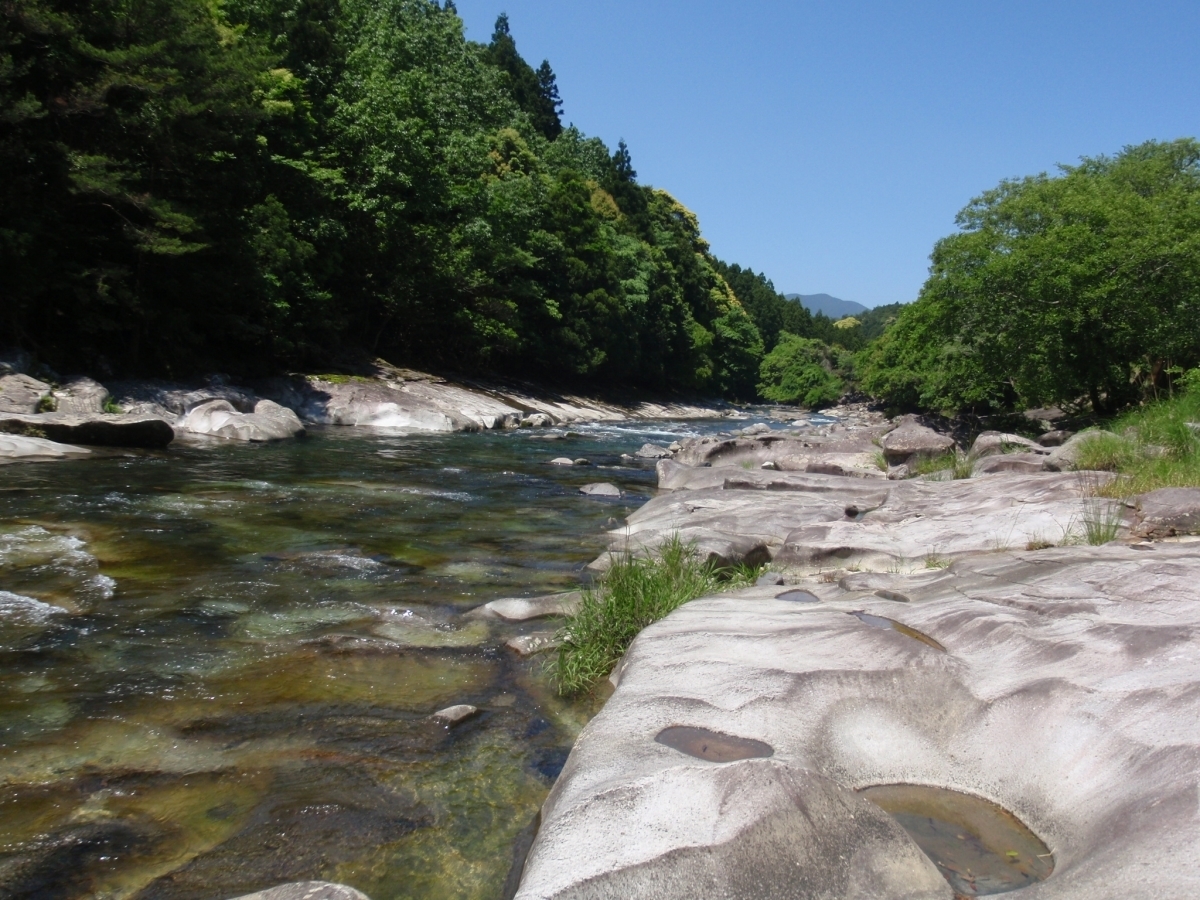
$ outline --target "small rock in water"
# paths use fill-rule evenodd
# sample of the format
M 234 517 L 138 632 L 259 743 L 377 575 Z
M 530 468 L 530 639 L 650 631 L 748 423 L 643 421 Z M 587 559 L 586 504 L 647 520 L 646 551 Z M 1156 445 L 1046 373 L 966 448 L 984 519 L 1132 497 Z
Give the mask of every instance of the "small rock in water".
M 516 636 L 508 640 L 505 645 L 523 657 L 529 656 L 559 647 L 562 643 L 557 638 L 557 632 L 545 631 Z
M 594 483 L 580 487 L 579 492 L 587 496 L 615 498 L 619 499 L 622 495 L 620 489 L 616 486 L 610 483 Z
M 636 461 L 635 457 L 628 454 L 623 454 L 619 457 L 623 463 L 631 463 Z
M 771 430 L 770 426 L 764 423 L 758 423 L 741 430 L 744 436 L 751 436 L 769 433 Z
M 660 459 L 672 456 L 671 451 L 663 447 L 650 443 L 646 443 L 637 451 L 636 456 L 646 459 Z
M 578 466 L 590 466 L 591 464 L 590 460 L 583 458 L 578 458 L 573 460 L 573 465 Z
M 474 706 L 466 704 L 460 704 L 437 711 L 433 714 L 431 718 L 441 721 L 448 725 L 455 725 L 473 716 L 479 712 L 478 708 Z
M 236 898 L 236 900 L 371 900 L 368 896 L 350 886 L 323 882 L 299 882 L 284 885 Z
M 675 453 L 679 452 L 683 449 L 683 445 L 677 441 L 673 441 L 667 448 L 670 452 Z
M 550 460 L 550 465 L 571 466 L 575 465 L 574 460 L 565 457 L 561 457 Z
M 785 584 L 785 580 L 782 574 L 775 572 L 768 572 L 759 576 L 756 582 L 756 586 L 780 586 Z
M 534 428 L 547 427 L 551 426 L 553 422 L 550 416 L 544 413 L 535 413 L 524 417 L 520 421 L 520 427 L 525 428 Z

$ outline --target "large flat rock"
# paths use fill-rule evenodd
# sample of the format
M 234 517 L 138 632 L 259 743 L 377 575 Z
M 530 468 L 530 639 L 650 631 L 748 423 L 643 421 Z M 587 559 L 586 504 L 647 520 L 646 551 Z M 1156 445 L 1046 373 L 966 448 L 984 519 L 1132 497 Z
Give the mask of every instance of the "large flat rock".
M 892 482 L 798 472 L 745 471 L 728 467 L 691 468 L 666 461 L 659 462 L 660 480 L 671 492 L 658 495 L 629 517 L 625 526 L 609 534 L 611 552 L 639 551 L 656 547 L 676 532 L 718 564 L 773 561 L 789 568 L 812 572 L 848 566 L 882 570 L 938 564 L 972 553 L 1081 541 L 1084 516 L 1094 515 L 1094 504 L 1084 499 L 1077 475 L 1060 473 L 1001 473 L 953 481 L 915 480 Z
M 866 592 L 875 581 L 810 582 L 817 604 L 775 600 L 780 588 L 760 588 L 694 601 L 642 632 L 622 663 L 617 690 L 580 736 L 545 806 L 517 896 L 521 899 L 631 897 L 647 900 L 827 898 L 881 899 L 952 896 L 885 819 L 854 792 L 873 785 L 914 784 L 948 788 L 990 800 L 1017 815 L 1053 852 L 1054 874 L 1018 894 L 1030 900 L 1185 900 L 1200 891 L 1200 596 L 1200 558 L 1191 545 L 1160 544 L 1149 550 L 1118 545 L 976 555 L 910 579 L 891 574 L 886 583 L 912 601 L 903 604 Z M 666 728 L 691 726 L 766 744 L 772 755 L 726 762 L 694 758 L 655 740 Z M 874 627 L 849 614 L 862 611 L 893 618 L 916 632 Z
M 92 452 L 84 448 L 55 442 L 40 438 L 14 434 L 0 433 L 0 463 L 48 461 L 88 457 Z

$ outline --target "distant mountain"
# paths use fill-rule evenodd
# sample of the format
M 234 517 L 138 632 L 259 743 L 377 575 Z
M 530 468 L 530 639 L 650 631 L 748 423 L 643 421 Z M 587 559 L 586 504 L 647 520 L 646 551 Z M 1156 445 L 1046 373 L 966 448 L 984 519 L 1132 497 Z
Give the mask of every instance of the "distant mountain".
M 855 316 L 867 311 L 868 307 L 853 301 L 846 301 L 827 294 L 802 295 L 793 293 L 785 295 L 786 299 L 798 301 L 812 313 L 820 312 L 832 319 L 837 320 L 850 316 Z

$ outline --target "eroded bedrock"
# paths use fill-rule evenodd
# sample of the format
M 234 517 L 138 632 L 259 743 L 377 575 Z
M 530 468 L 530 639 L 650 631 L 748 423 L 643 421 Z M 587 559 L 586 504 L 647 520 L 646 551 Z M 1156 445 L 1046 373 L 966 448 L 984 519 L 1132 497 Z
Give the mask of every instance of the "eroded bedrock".
M 1086 496 L 1087 488 L 1077 473 L 999 473 L 952 481 L 915 480 L 891 482 L 817 473 L 747 470 L 736 467 L 691 468 L 666 459 L 657 464 L 661 493 L 628 517 L 627 524 L 609 534 L 612 552 L 651 550 L 676 533 L 718 565 L 773 563 L 801 573 L 855 567 L 882 571 L 944 565 L 967 554 L 1085 541 L 1087 521 L 1111 515 L 1123 524 L 1131 515 L 1120 503 Z M 608 561 L 602 557 L 594 566 L 602 568 Z
M 1182 900 L 1200 893 L 1200 544 L 1159 544 L 1147 549 L 1116 545 L 976 554 L 937 572 L 848 574 L 838 584 L 814 578 L 801 585 L 818 603 L 776 599 L 781 587 L 765 586 L 691 602 L 641 634 L 623 661 L 615 694 L 580 736 L 550 797 L 517 896 L 522 900 L 738 898 L 742 900 L 939 898 L 1013 890 L 1023 900 Z

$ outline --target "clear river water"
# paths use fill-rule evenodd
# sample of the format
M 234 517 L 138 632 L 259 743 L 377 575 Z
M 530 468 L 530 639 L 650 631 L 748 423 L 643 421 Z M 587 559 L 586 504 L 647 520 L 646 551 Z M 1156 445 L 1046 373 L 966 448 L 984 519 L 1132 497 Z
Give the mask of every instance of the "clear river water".
M 349 883 L 375 899 L 499 900 L 576 734 L 601 701 L 565 702 L 554 695 L 539 657 L 522 659 L 502 645 L 514 633 L 547 629 L 546 622 L 511 625 L 463 619 L 462 613 L 491 599 L 574 588 L 612 528 L 653 493 L 653 467 L 620 464 L 643 443 L 732 427 L 723 420 L 579 427 L 572 434 L 531 432 L 412 436 L 347 429 L 317 430 L 304 440 L 268 445 L 218 444 L 112 458 L 0 467 L 0 898 L 110 898 L 222 900 L 291 880 L 324 879 Z M 453 729 L 428 718 L 439 708 L 462 703 L 478 706 L 482 713 Z M 588 499 L 577 488 L 592 481 L 612 481 L 626 493 L 620 501 Z M 557 456 L 590 458 L 594 466 L 562 467 L 547 464 Z

